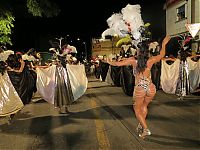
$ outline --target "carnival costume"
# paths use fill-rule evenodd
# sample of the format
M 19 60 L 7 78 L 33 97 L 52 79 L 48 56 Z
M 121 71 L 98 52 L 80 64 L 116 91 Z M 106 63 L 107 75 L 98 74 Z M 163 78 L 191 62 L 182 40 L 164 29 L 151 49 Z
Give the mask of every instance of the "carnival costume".
M 8 116 L 12 114 L 14 114 L 21 110 L 23 107 L 24 106 L 18 94 L 13 86 L 7 73 L 6 71 L 3 75 L 1 73 L 0 76 L 0 98 L 1 96 L 0 103 L 0 116 Z

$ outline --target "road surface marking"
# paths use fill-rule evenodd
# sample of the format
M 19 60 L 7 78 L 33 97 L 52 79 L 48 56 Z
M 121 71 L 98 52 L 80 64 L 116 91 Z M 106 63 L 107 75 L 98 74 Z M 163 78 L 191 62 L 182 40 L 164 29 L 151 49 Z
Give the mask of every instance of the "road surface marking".
M 98 142 L 99 144 L 99 149 L 103 149 L 106 150 L 110 149 L 110 144 L 107 136 L 106 135 L 104 124 L 102 120 L 100 119 L 100 115 L 99 111 L 95 110 L 94 109 L 94 113 L 97 119 L 95 119 L 96 130 Z M 94 99 L 91 99 L 90 103 L 91 103 L 92 108 L 97 108 L 97 104 Z

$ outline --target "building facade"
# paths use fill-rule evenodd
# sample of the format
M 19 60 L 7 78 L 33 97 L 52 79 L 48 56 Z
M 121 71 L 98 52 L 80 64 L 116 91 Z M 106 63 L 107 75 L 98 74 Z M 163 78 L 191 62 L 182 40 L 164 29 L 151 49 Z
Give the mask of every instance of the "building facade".
M 119 54 L 119 52 L 121 49 L 121 47 L 116 47 L 116 44 L 119 39 L 120 38 L 113 37 L 112 38 L 106 39 L 101 39 L 93 38 L 91 43 L 92 45 L 92 57 L 96 57 L 100 55 L 103 56 L 105 55 L 108 56 L 111 54 Z
M 200 23 L 200 0 L 166 0 L 165 9 L 166 7 L 166 33 L 172 36 L 177 36 L 183 34 L 189 34 L 189 33 L 185 25 L 188 24 Z M 200 33 L 199 31 L 192 41 L 192 51 L 200 51 Z

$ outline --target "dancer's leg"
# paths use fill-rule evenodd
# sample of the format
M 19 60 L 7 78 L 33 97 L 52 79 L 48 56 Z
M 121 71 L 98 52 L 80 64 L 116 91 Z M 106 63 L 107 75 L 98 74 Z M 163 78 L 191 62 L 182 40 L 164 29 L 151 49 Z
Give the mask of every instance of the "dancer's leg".
M 156 88 L 154 84 L 150 84 L 149 86 L 149 90 L 148 90 L 144 99 L 143 105 L 142 108 L 143 116 L 146 120 L 146 118 L 148 112 L 148 108 L 147 108 L 149 104 L 152 100 L 156 93 Z
M 149 90 L 148 90 L 146 95 L 144 99 L 144 101 L 142 107 L 142 111 L 144 119 L 145 121 L 146 119 L 146 118 L 148 111 L 148 106 L 149 104 L 152 100 L 156 93 L 156 89 L 154 85 L 152 83 L 149 87 Z M 146 126 L 143 126 L 143 132 L 140 134 L 138 135 L 142 138 L 145 138 L 145 136 L 150 135 L 151 135 L 151 133 L 149 129 L 148 128 L 147 123 Z
M 143 113 L 142 108 L 144 101 L 145 93 L 143 89 L 139 87 L 136 87 L 134 93 L 133 97 L 135 102 L 134 103 L 133 107 L 135 112 L 136 117 L 139 123 L 141 123 L 143 127 L 146 127 L 147 126 L 146 123 Z

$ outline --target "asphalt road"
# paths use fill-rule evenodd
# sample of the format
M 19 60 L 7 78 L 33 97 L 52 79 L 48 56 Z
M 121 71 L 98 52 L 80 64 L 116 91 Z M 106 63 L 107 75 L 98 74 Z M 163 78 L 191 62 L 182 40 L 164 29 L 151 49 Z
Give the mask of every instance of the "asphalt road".
M 89 80 L 88 87 L 86 93 L 69 107 L 70 114 L 61 114 L 50 104 L 46 102 L 39 97 L 35 97 L 33 100 L 39 99 L 39 100 L 25 106 L 20 112 L 15 115 L 10 124 L 7 123 L 7 118 L 0 118 L 0 150 L 39 150 L 43 149 L 52 150 L 94 150 L 98 149 L 107 150 L 111 149 L 116 150 L 195 150 L 200 149 L 200 104 L 200 96 L 190 95 L 186 96 L 182 101 L 175 95 L 165 93 L 161 90 L 157 91 L 156 95 L 149 107 L 149 113 L 147 118 L 147 122 L 152 133 L 153 134 L 144 140 L 139 138 L 135 130 L 137 123 L 132 107 L 132 97 L 128 96 L 124 94 L 121 87 L 112 86 L 106 83 L 93 78 L 88 78 Z

